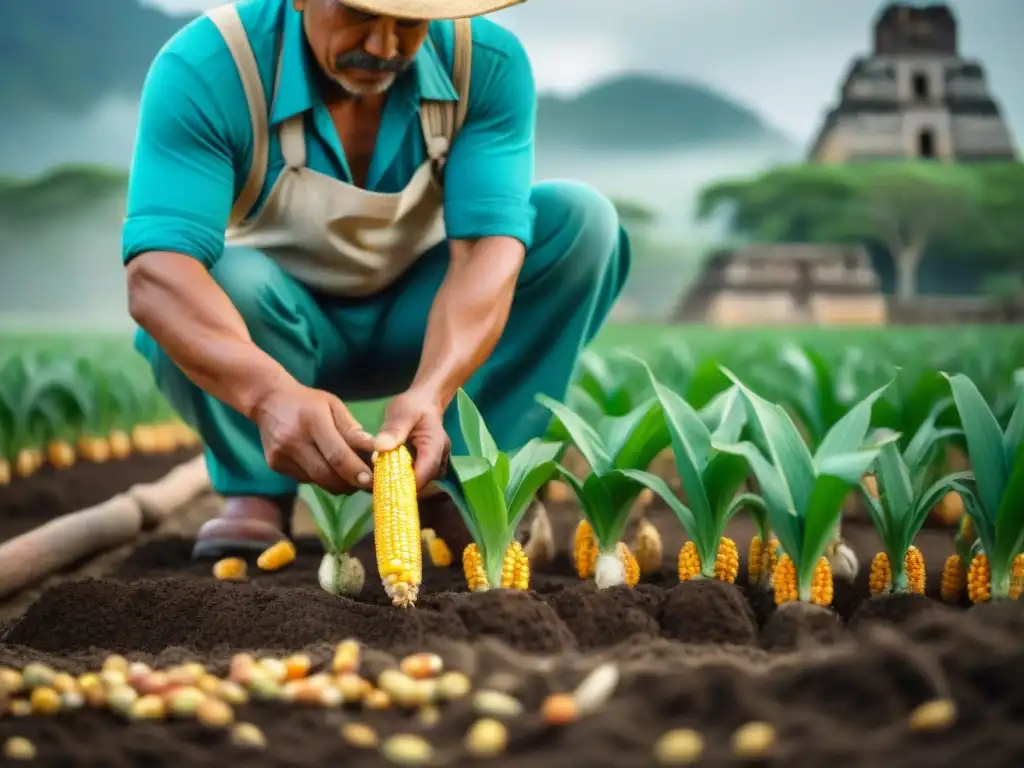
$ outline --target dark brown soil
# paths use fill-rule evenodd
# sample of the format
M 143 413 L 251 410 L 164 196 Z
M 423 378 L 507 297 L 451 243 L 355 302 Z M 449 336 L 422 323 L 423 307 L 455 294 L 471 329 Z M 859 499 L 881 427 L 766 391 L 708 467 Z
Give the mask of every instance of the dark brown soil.
M 371 676 L 409 650 L 435 650 L 450 667 L 471 674 L 476 685 L 499 685 L 521 699 L 530 714 L 509 720 L 511 736 L 507 754 L 488 763 L 495 766 L 579 765 L 626 768 L 652 765 L 652 744 L 669 727 L 696 727 L 706 736 L 705 766 L 755 765 L 732 759 L 728 739 L 735 728 L 752 719 L 773 723 L 780 737 L 769 764 L 790 766 L 1016 766 L 1024 763 L 1024 606 L 1016 603 L 966 610 L 939 606 L 930 598 L 868 598 L 863 575 L 853 585 L 837 584 L 835 610 L 775 609 L 769 596 L 716 582 L 677 583 L 673 556 L 683 541 L 675 520 L 653 512 L 651 518 L 665 536 L 666 568 L 635 588 L 600 591 L 578 579 L 564 556 L 535 575 L 529 593 L 466 594 L 460 569 L 425 569 L 423 594 L 416 609 L 400 610 L 388 605 L 374 567 L 371 540 L 356 549 L 367 570 L 367 588 L 358 601 L 333 598 L 315 587 L 320 550 L 313 538 L 299 538 L 297 561 L 279 573 L 252 572 L 250 581 L 234 584 L 213 580 L 209 563 L 191 563 L 189 535 L 165 537 L 142 546 L 108 578 L 68 582 L 49 589 L 0 639 L 0 665 L 39 660 L 76 673 L 97 666 L 109 652 L 162 665 L 195 658 L 221 673 L 234 652 L 309 653 L 317 665 L 326 662 L 335 642 L 358 637 L 367 648 L 363 670 Z M 422 731 L 437 749 L 437 765 L 471 765 L 461 742 L 474 717 L 468 702 L 445 706 L 440 723 L 428 729 L 399 714 L 254 705 L 241 708 L 238 716 L 263 728 L 269 743 L 265 751 L 248 754 L 230 745 L 225 734 L 186 723 L 130 725 L 93 710 L 51 718 L 0 719 L 0 740 L 18 734 L 34 741 L 43 765 L 262 766 L 384 765 L 374 752 L 357 752 L 340 741 L 338 725 L 347 720 L 366 721 L 383 733 Z M 535 713 L 545 694 L 571 689 L 602 658 L 618 661 L 622 678 L 613 699 L 598 713 L 566 728 L 547 728 Z M 937 696 L 952 696 L 960 716 L 947 731 L 915 735 L 904 723 L 914 707 Z M 951 534 L 926 531 L 919 542 L 935 585 L 943 558 L 952 550 Z M 873 534 L 850 525 L 847 534 L 864 564 L 878 548 Z M 559 508 L 553 516 L 557 540 L 564 548 L 574 524 L 573 515 Z M 752 531 L 747 521 L 736 521 L 728 533 L 744 547 Z
M 197 449 L 187 449 L 164 455 L 134 455 L 125 459 L 98 464 L 80 462 L 65 470 L 56 470 L 46 465 L 35 474 L 25 479 L 16 479 L 8 486 L 0 488 L 0 541 L 8 540 L 54 518 L 98 504 L 125 490 L 134 483 L 157 481 L 176 466 L 197 454 Z

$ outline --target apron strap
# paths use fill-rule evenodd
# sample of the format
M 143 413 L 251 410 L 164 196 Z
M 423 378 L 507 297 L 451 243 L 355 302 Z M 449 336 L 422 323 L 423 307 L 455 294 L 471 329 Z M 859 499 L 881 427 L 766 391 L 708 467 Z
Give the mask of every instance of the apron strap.
M 422 101 L 420 109 L 421 122 L 428 156 L 433 162 L 438 175 L 442 171 L 450 149 L 458 132 L 464 123 L 468 108 L 472 53 L 471 19 L 465 18 L 454 20 L 454 50 L 452 72 L 452 80 L 458 94 L 458 101 L 454 103 L 450 101 Z
M 229 225 L 236 225 L 244 220 L 258 199 L 264 183 L 268 161 L 269 148 L 268 109 L 257 63 L 236 7 L 233 3 L 212 9 L 206 14 L 216 26 L 224 39 L 233 58 L 240 77 L 249 108 L 252 127 L 252 160 L 247 178 L 232 208 L 229 218 Z

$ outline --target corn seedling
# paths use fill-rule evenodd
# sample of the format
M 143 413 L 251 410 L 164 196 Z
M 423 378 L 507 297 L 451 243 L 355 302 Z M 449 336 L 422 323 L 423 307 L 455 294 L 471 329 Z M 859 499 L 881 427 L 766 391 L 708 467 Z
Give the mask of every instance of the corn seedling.
M 422 582 L 422 550 L 416 480 L 411 455 L 404 445 L 393 450 L 373 455 L 373 485 L 372 498 L 375 547 L 378 569 L 386 592 L 395 605 L 403 607 L 414 605 Z
M 778 604 L 798 600 L 824 606 L 831 604 L 833 588 L 831 565 L 823 555 L 838 525 L 845 498 L 878 456 L 879 447 L 865 447 L 873 404 L 886 388 L 878 389 L 856 404 L 830 428 L 812 455 L 789 414 L 780 406 L 768 402 L 743 385 L 735 375 L 729 372 L 745 404 L 752 440 L 717 446 L 718 450 L 745 458 L 760 485 L 760 495 L 773 529 L 778 536 L 783 552 L 774 574 L 775 599 Z
M 1004 432 L 993 411 L 972 380 L 960 373 L 949 377 L 954 401 L 962 424 L 974 477 L 973 490 L 958 488 L 964 501 L 966 514 L 972 519 L 980 547 L 971 559 L 967 577 L 968 593 L 973 603 L 1019 596 L 1024 575 L 1024 559 L 1020 556 L 1024 545 L 1024 392 L 1019 392 L 1017 402 Z
M 442 481 L 439 485 L 450 495 L 460 512 L 473 540 L 463 553 L 463 566 L 468 585 L 474 591 L 502 588 L 527 589 L 529 581 L 529 561 L 515 537 L 517 528 L 539 488 L 555 474 L 558 454 L 563 450 L 560 444 L 534 439 L 512 454 L 500 451 L 478 410 L 466 392 L 457 392 L 457 405 L 461 432 L 469 456 L 451 456 L 450 463 L 458 482 Z
M 934 416 L 930 416 L 903 452 L 895 440 L 882 445 L 874 466 L 880 492 L 877 497 L 862 486 L 862 492 L 873 522 L 883 543 L 884 551 L 877 554 L 872 561 L 869 584 L 871 593 L 908 593 L 925 594 L 925 567 L 922 555 L 913 542 L 935 504 L 951 489 L 971 476 L 968 472 L 953 473 L 928 484 L 928 457 L 940 440 L 957 432 L 951 429 L 938 430 L 934 426 Z
M 623 470 L 624 474 L 649 488 L 662 497 L 678 518 L 690 538 L 679 553 L 678 574 L 681 581 L 693 579 L 714 579 L 734 583 L 738 572 L 738 555 L 735 543 L 724 536 L 725 527 L 735 514 L 745 506 L 763 506 L 763 502 L 755 495 L 738 493 L 749 472 L 747 460 L 740 454 L 715 450 L 715 440 L 731 444 L 739 438 L 744 422 L 731 417 L 724 418 L 718 431 L 713 434 L 696 410 L 681 397 L 657 382 L 652 376 L 653 387 L 667 425 L 678 472 L 686 491 L 687 503 L 681 502 L 660 477 L 641 470 Z M 729 391 L 727 413 L 742 416 L 744 412 L 737 388 Z
M 646 469 L 657 454 L 671 443 L 657 398 L 650 398 L 624 416 L 602 418 L 595 427 L 567 406 L 541 394 L 537 400 L 550 410 L 565 428 L 573 444 L 589 465 L 590 471 L 583 481 L 560 465 L 557 470 L 562 479 L 572 488 L 582 508 L 585 521 L 577 530 L 577 568 L 583 577 L 592 573 L 599 588 L 628 583 L 634 586 L 640 572 L 635 558 L 621 539 L 632 507 L 644 486 L 624 470 Z
M 299 495 L 309 508 L 325 551 L 318 573 L 320 586 L 330 594 L 351 597 L 359 596 L 365 581 L 365 570 L 361 562 L 350 554 L 352 547 L 371 532 L 373 525 L 372 497 L 369 493 L 359 492 L 344 496 L 334 495 L 315 485 L 302 485 L 299 490 Z

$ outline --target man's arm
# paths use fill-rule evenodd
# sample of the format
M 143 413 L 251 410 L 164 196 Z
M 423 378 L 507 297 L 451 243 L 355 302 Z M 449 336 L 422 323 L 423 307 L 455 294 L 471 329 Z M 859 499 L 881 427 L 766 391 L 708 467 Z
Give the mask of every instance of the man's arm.
M 532 243 L 535 212 L 530 202 L 534 171 L 535 87 L 530 62 L 518 41 L 506 32 L 508 56 L 497 61 L 485 60 L 492 72 L 474 62 L 467 120 L 455 141 L 445 170 L 445 215 L 451 253 L 447 273 L 429 314 L 422 360 L 410 389 L 430 394 L 441 409 L 446 408 L 457 392 L 491 355 L 505 328 L 526 250 Z
M 224 106 L 232 99 L 245 98 L 241 86 L 226 78 L 216 99 L 195 69 L 173 52 L 163 52 L 153 63 L 143 90 L 138 131 L 132 165 L 123 238 L 123 259 L 126 264 L 129 313 L 198 387 L 249 417 L 270 387 L 290 379 L 286 371 L 252 342 L 242 317 L 208 271 L 223 249 L 224 233 L 235 192 L 238 137 L 232 137 Z

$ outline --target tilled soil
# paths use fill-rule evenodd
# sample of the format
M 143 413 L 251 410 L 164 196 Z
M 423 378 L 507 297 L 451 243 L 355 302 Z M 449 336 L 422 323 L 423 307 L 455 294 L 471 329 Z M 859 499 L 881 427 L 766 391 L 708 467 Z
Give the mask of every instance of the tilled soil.
M 365 645 L 363 673 L 371 677 L 408 651 L 434 651 L 481 686 L 501 686 L 522 700 L 528 713 L 508 720 L 511 737 L 505 755 L 486 761 L 496 766 L 578 765 L 622 767 L 653 765 L 652 744 L 669 728 L 692 727 L 707 739 L 703 765 L 868 766 L 1011 766 L 1024 764 L 1024 608 L 1017 604 L 950 608 L 927 596 L 867 599 L 867 565 L 878 545 L 871 531 L 848 525 L 845 533 L 861 558 L 861 575 L 852 586 L 838 581 L 834 612 L 794 606 L 776 610 L 770 597 L 748 591 L 744 572 L 737 584 L 677 582 L 673 559 L 683 539 L 677 522 L 662 512 L 650 516 L 665 538 L 665 568 L 633 590 L 620 588 L 599 592 L 576 577 L 565 555 L 533 575 L 531 591 L 466 594 L 461 569 L 425 569 L 423 594 L 415 610 L 388 606 L 374 566 L 370 539 L 356 551 L 368 571 L 366 588 L 358 601 L 330 597 L 315 585 L 320 549 L 314 538 L 300 538 L 298 560 L 279 573 L 261 573 L 251 564 L 249 582 L 221 583 L 211 577 L 209 564 L 190 563 L 190 531 L 149 541 L 106 578 L 69 582 L 50 589 L 10 629 L 0 645 L 0 664 L 21 666 L 35 659 L 75 673 L 96 667 L 111 652 L 159 665 L 197 659 L 219 673 L 238 650 L 281 655 L 303 651 L 323 665 L 337 642 L 353 636 Z M 468 702 L 445 705 L 439 723 L 428 728 L 399 713 L 247 704 L 237 714 L 263 728 L 269 743 L 263 752 L 242 752 L 222 733 L 188 723 L 128 724 L 104 712 L 85 711 L 53 718 L 0 719 L 0 739 L 15 734 L 31 738 L 46 765 L 310 765 L 384 765 L 379 755 L 347 746 L 337 733 L 341 722 L 367 721 L 382 733 L 421 732 L 436 746 L 435 765 L 474 765 L 461 745 L 474 716 Z M 615 695 L 603 710 L 567 728 L 547 727 L 536 713 L 545 694 L 572 689 L 599 660 L 616 660 L 623 674 Z M 734 729 L 751 719 L 773 723 L 779 738 L 769 760 L 754 764 L 732 758 L 729 740 Z M 956 700 L 960 714 L 952 727 L 937 733 L 917 734 L 906 726 L 908 713 L 927 700 L 946 695 Z M 934 585 L 952 544 L 949 532 L 924 531 L 919 541 Z M 575 520 L 570 508 L 557 507 L 551 511 L 559 543 L 567 543 Z M 736 521 L 729 531 L 744 551 L 752 531 L 747 521 Z

